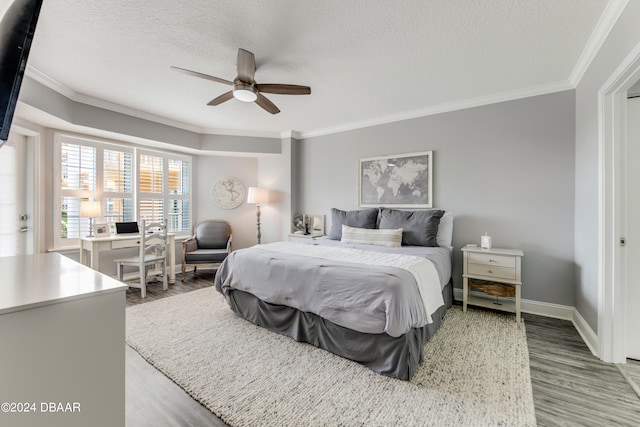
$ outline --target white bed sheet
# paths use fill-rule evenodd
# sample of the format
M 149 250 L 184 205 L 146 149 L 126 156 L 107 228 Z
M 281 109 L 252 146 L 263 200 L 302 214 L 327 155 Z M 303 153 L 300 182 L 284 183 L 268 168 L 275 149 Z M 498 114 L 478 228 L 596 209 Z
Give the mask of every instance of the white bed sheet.
M 398 248 L 364 244 L 345 243 L 337 240 L 333 240 L 326 237 L 313 238 L 313 245 L 321 245 L 342 247 L 387 253 L 393 253 L 417 256 L 431 260 L 435 266 L 439 276 L 441 289 L 450 282 L 452 271 L 452 247 L 435 247 L 413 246 L 402 246 Z

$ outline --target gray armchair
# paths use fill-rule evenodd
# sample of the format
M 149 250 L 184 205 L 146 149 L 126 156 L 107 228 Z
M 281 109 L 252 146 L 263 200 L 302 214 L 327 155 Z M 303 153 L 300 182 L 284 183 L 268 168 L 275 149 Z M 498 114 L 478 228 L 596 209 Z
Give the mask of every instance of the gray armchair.
M 197 224 L 194 228 L 194 235 L 183 243 L 182 266 L 182 280 L 184 280 L 186 275 L 186 265 L 194 265 L 194 273 L 196 273 L 198 266 L 211 266 L 218 267 L 232 250 L 232 228 L 230 223 L 224 220 L 206 220 Z

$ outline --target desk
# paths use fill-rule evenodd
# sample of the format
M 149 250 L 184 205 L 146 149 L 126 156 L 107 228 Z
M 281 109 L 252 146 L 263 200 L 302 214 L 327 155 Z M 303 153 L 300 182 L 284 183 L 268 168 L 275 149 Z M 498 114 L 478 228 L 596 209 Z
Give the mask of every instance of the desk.
M 138 234 L 124 234 L 110 237 L 84 237 L 80 238 L 80 262 L 85 265 L 89 266 L 95 270 L 99 270 L 99 255 L 101 251 L 127 248 L 138 247 L 140 243 L 140 239 Z M 168 259 L 169 275 L 168 280 L 170 284 L 175 284 L 175 233 L 168 233 Z

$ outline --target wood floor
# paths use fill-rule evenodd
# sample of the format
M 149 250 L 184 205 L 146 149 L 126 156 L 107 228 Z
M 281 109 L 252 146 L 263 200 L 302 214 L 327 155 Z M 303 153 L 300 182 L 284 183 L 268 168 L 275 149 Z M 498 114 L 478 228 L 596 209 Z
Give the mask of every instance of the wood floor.
M 640 399 L 615 365 L 603 363 L 593 356 L 571 323 L 567 321 L 526 314 L 522 314 L 526 325 L 536 417 L 539 426 L 640 426 Z M 133 350 L 127 347 L 126 358 L 126 423 L 127 427 L 166 426 L 225 426 L 226 424 L 201 405 L 175 384 L 143 359 Z M 146 299 L 140 299 L 140 289 L 127 290 L 127 306 L 143 303 L 213 285 L 213 271 L 199 271 L 197 275 L 188 274 L 184 284 L 178 277 L 175 285 L 170 285 L 168 291 L 163 291 L 161 284 L 149 285 Z M 630 361 L 625 367 L 631 376 L 640 385 L 640 362 Z
M 640 426 L 640 399 L 626 381 L 615 365 L 601 362 L 593 356 L 573 326 L 572 322 L 524 314 L 530 358 L 532 385 L 538 426 Z
M 147 362 L 134 350 L 126 345 L 126 388 L 125 392 L 126 406 L 126 427 L 186 427 L 209 426 L 220 427 L 227 425 L 159 371 Z M 183 283 L 180 279 L 181 275 L 176 278 L 176 285 L 170 285 L 167 291 L 162 291 L 162 283 L 151 283 L 147 288 L 147 294 L 145 298 L 141 298 L 139 289 L 129 288 L 126 293 L 126 301 L 128 306 L 144 303 L 211 286 L 213 285 L 214 274 L 213 270 L 199 270 L 196 275 L 188 273 Z

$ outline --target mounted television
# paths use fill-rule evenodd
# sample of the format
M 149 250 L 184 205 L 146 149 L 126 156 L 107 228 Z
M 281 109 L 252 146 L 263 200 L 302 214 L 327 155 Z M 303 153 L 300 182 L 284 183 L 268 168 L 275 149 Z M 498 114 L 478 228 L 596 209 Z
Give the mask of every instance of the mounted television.
M 7 140 L 27 62 L 28 56 L 34 35 L 37 22 L 43 0 L 14 0 L 10 1 L 0 1 L 0 12 L 2 16 L 0 23 L 0 145 Z

